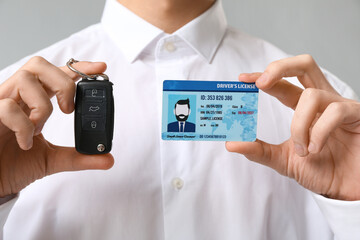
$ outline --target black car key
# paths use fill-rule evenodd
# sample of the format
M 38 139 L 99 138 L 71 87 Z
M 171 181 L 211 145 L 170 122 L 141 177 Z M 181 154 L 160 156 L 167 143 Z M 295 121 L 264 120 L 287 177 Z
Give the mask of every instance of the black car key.
M 91 75 L 87 75 L 80 72 L 72 67 L 71 64 L 77 61 L 72 59 L 67 64 L 70 69 L 82 76 L 82 80 L 78 82 L 76 91 L 75 104 L 75 146 L 77 151 L 84 154 L 102 154 L 110 152 L 112 147 L 114 120 L 114 112 L 113 85 L 105 74 Z

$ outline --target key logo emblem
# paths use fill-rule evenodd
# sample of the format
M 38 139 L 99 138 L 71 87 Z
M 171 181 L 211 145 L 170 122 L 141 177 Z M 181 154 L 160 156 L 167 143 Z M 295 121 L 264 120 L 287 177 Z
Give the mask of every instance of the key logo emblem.
M 97 89 L 92 89 L 92 97 L 96 97 L 97 93 Z

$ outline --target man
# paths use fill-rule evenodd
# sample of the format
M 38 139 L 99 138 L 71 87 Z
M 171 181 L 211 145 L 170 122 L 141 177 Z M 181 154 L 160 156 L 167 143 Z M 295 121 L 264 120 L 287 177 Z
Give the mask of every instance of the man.
M 189 99 L 185 99 L 187 100 L 180 100 L 176 102 L 174 109 L 174 114 L 177 120 L 177 121 L 169 123 L 168 126 L 167 131 L 170 132 L 195 132 L 195 124 L 187 121 L 188 117 L 189 116 L 191 111 L 190 107 L 190 103 Z
M 36 54 L 41 57 L 26 58 L 1 72 L 0 99 L 1 111 L 0 142 L 1 196 L 9 196 L 22 190 L 20 196 L 0 206 L 3 221 L 14 203 L 4 229 L 4 239 L 334 239 L 359 239 L 360 235 L 358 226 L 360 213 L 359 204 L 360 195 L 359 162 L 359 103 L 348 99 L 356 96 L 346 85 L 327 72 L 322 72 L 309 55 L 291 57 L 269 44 L 228 27 L 219 1 L 205 0 L 108 0 L 101 23 L 90 27 Z M 162 81 L 166 79 L 204 79 L 211 80 L 234 79 L 240 72 L 239 81 L 255 82 L 260 89 L 258 131 L 258 141 L 251 143 L 226 142 L 226 149 L 242 154 L 226 152 L 223 142 L 192 142 L 164 141 L 160 140 Z M 72 57 L 82 60 L 107 62 L 107 72 L 114 84 L 116 118 L 112 155 L 87 156 L 77 153 L 73 147 L 73 117 L 64 115 L 73 111 L 74 82 L 78 77 L 62 65 Z M 105 72 L 106 64 L 99 62 L 79 62 L 73 66 L 88 74 Z M 53 173 L 86 169 L 109 169 L 109 171 L 92 171 Z M 272 168 L 267 168 L 246 159 L 247 158 Z M 49 99 L 54 94 L 57 100 L 51 103 Z M 28 184 L 47 175 L 24 189 Z M 298 77 L 286 80 L 281 77 Z

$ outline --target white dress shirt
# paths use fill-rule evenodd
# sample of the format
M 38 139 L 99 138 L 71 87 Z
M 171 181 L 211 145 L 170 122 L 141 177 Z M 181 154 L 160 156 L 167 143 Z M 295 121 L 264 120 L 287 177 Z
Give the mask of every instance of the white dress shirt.
M 123 239 L 186 240 L 271 239 L 280 240 L 307 239 L 314 240 L 334 238 L 333 230 L 338 239 L 360 239 L 360 203 L 331 200 L 312 193 L 302 187 L 293 180 L 280 175 L 273 170 L 250 161 L 241 155 L 227 152 L 223 142 L 161 141 L 162 82 L 166 79 L 183 80 L 236 80 L 239 73 L 263 71 L 270 62 L 287 57 L 285 53 L 268 43 L 228 27 L 220 1 L 216 2 L 210 9 L 174 33 L 167 34 L 137 16 L 114 0 L 108 0 L 100 23 L 89 27 L 35 54 L 42 56 L 57 66 L 63 65 L 72 57 L 79 60 L 103 61 L 108 64 L 107 73 L 114 84 L 115 110 L 115 127 L 112 153 L 115 159 L 115 166 L 109 171 L 97 171 L 68 172 L 49 176 L 35 182 L 22 191 L 7 219 L 4 229 L 4 239 L 77 239 L 95 240 L 102 239 Z M 292 111 L 267 94 L 259 92 L 258 138 L 273 143 L 280 143 L 289 138 Z M 45 138 L 56 145 L 74 146 L 73 115 L 64 115 L 53 98 L 54 111 L 43 131 Z M 340 93 L 350 98 L 355 96 L 351 89 L 326 71 L 327 78 Z M 1 81 L 5 80 L 27 61 L 28 57 L 0 72 Z M 292 83 L 299 84 L 295 79 L 291 79 Z M 5 219 L 7 212 L 1 210 Z

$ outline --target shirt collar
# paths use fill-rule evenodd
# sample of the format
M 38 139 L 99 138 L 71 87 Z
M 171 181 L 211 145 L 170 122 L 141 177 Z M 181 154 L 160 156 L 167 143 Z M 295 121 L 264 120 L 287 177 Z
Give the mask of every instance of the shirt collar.
M 210 63 L 225 33 L 227 26 L 227 22 L 222 5 L 220 0 L 217 0 L 212 7 L 198 17 L 193 20 L 175 32 L 174 35 L 178 35 L 180 37 L 192 47 L 195 51 L 206 59 Z
M 134 62 L 137 58 L 153 40 L 165 33 L 160 29 L 147 22 L 123 6 L 115 0 L 107 0 L 101 22 L 104 29 L 115 43 L 122 51 L 129 62 Z M 182 39 L 209 63 L 210 63 L 225 33 L 227 27 L 227 23 L 221 2 L 222 1 L 218 0 L 208 10 L 172 34 L 178 36 Z

